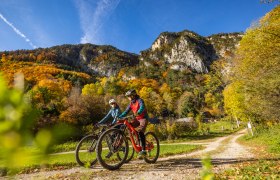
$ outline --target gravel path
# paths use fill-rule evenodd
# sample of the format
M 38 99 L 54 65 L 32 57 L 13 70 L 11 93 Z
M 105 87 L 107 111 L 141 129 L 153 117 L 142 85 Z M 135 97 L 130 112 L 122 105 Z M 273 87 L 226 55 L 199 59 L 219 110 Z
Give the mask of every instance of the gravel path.
M 213 168 L 215 172 L 222 171 L 227 168 L 232 164 L 242 161 L 247 160 L 254 157 L 248 148 L 241 145 L 236 142 L 239 137 L 246 133 L 245 129 L 234 134 L 224 137 L 216 138 L 209 142 L 197 142 L 192 144 L 204 144 L 206 148 L 205 149 L 186 154 L 171 156 L 164 158 L 159 158 L 157 164 L 147 164 L 142 161 L 138 160 L 133 161 L 128 164 L 123 165 L 121 169 L 116 171 L 108 171 L 99 166 L 92 169 L 89 169 L 77 167 L 70 169 L 58 171 L 38 172 L 38 173 L 18 175 L 13 178 L 18 179 L 66 179 L 64 180 L 73 179 L 109 179 L 148 179 L 156 180 L 189 179 L 199 179 L 199 173 L 201 170 L 201 158 L 208 154 L 212 157 Z M 185 143 L 189 145 L 193 143 Z

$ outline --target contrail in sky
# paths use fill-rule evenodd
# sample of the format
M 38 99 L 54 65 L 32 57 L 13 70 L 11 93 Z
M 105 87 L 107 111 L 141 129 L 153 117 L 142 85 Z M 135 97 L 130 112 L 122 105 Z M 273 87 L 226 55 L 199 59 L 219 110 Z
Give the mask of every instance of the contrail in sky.
M 76 4 L 78 8 L 81 22 L 81 27 L 83 31 L 83 37 L 81 37 L 81 43 L 102 43 L 102 35 L 101 37 L 102 32 L 100 32 L 101 29 L 103 25 L 110 16 L 114 11 L 120 2 L 122 0 L 102 0 L 94 1 L 76 0 Z M 94 7 L 93 3 L 95 3 Z
M 11 23 L 0 13 L 0 18 L 8 25 L 14 30 L 14 32 L 23 38 L 24 38 L 24 39 L 31 47 L 35 49 L 36 48 L 38 47 L 34 45 L 25 35 L 21 32 Z

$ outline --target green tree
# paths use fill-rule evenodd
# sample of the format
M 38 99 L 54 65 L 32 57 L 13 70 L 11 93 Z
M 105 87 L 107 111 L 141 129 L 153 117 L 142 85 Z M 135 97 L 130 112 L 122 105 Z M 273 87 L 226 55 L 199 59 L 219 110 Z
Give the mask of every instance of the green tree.
M 116 95 L 120 93 L 121 92 L 121 88 L 118 83 L 118 79 L 114 77 L 110 77 L 108 81 L 106 83 L 105 88 L 106 92 L 112 95 Z
M 181 96 L 178 101 L 177 110 L 179 116 L 182 117 L 186 117 L 190 116 L 191 113 L 192 115 L 192 116 L 196 114 L 197 113 L 195 109 L 195 97 L 193 93 L 187 91 L 185 92 Z
M 223 111 L 224 111 L 223 107 L 224 101 L 223 92 L 222 94 L 225 84 L 223 77 L 222 72 L 224 68 L 225 60 L 221 59 L 216 61 L 210 66 L 211 71 L 207 74 L 204 75 L 204 87 L 205 89 L 204 100 L 206 107 L 212 115 L 216 116 L 220 116 L 223 115 Z

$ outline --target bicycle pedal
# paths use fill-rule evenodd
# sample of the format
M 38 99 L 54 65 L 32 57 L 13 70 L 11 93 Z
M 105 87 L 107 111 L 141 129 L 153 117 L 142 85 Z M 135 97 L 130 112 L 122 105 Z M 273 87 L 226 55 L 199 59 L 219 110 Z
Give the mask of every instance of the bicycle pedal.
M 114 154 L 111 152 L 110 152 L 104 157 L 109 158 Z
M 94 152 L 94 150 L 90 149 L 87 151 L 90 153 Z

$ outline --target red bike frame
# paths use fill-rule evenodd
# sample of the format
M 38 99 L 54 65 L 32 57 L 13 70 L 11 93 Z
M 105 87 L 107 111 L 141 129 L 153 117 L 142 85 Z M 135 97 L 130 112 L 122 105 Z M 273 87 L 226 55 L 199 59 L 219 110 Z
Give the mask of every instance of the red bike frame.
M 142 149 L 142 148 L 139 141 L 139 137 L 138 133 L 128 120 L 128 118 L 124 118 L 126 119 L 118 120 L 117 124 L 123 124 L 127 127 L 129 131 L 129 135 L 132 145 L 136 152 L 140 152 Z M 147 151 L 151 151 L 154 147 L 153 143 L 146 140 L 146 146 L 145 150 Z

